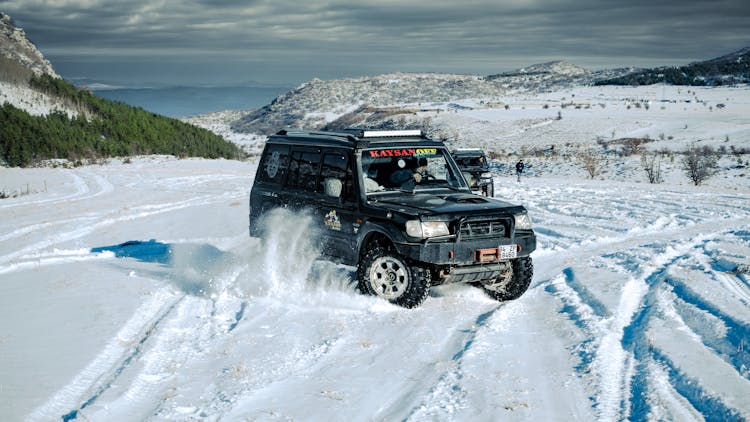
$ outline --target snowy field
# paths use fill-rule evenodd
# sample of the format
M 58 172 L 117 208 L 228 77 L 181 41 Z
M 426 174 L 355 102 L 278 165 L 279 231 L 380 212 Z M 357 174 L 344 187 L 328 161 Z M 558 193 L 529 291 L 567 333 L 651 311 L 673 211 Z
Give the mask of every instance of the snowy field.
M 0 201 L 0 410 L 3 420 L 377 420 L 617 420 L 626 418 L 659 420 L 750 419 L 750 189 L 746 177 L 720 178 L 696 188 L 674 174 L 658 186 L 631 180 L 586 180 L 582 172 L 538 172 L 518 183 L 507 174 L 495 175 L 495 195 L 526 205 L 535 221 L 540 246 L 533 255 L 535 271 L 531 289 L 517 301 L 497 304 L 474 287 L 459 285 L 434 288 L 422 308 L 406 310 L 355 292 L 351 269 L 318 261 L 305 216 L 288 215 L 271 225 L 273 236 L 265 244 L 247 236 L 247 199 L 258 162 L 179 160 L 154 157 L 71 169 L 0 169 L 0 188 L 29 193 Z

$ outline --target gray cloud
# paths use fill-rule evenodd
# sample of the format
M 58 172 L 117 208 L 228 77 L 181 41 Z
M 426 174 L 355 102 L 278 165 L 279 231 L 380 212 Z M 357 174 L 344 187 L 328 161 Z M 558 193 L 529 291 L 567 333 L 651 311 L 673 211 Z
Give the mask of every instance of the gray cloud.
M 673 65 L 712 58 L 749 45 L 750 2 L 746 0 L 693 1 L 636 1 L 528 0 L 509 2 L 486 0 L 447 1 L 389 0 L 339 1 L 235 0 L 130 0 L 124 3 L 107 0 L 0 0 L 0 9 L 10 15 L 65 77 L 88 77 L 126 82 L 145 81 L 172 81 L 218 83 L 253 80 L 295 83 L 316 77 L 331 78 L 397 71 L 426 71 L 489 74 L 550 60 L 564 59 L 588 68 Z

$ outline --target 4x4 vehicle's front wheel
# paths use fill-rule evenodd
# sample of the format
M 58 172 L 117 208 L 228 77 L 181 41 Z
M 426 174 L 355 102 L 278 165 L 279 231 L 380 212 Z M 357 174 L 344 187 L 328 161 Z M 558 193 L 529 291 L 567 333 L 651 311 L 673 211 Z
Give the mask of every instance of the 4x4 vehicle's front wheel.
M 496 279 L 481 283 L 483 290 L 491 297 L 499 301 L 505 301 L 517 299 L 527 290 L 531 282 L 533 275 L 533 266 L 531 257 L 523 257 L 512 260 L 509 273 L 502 275 Z
M 391 247 L 376 246 L 366 252 L 360 263 L 357 273 L 359 290 L 364 293 L 375 295 L 397 305 L 409 308 L 417 307 L 427 298 L 431 282 L 430 271 L 415 264 L 410 264 Z

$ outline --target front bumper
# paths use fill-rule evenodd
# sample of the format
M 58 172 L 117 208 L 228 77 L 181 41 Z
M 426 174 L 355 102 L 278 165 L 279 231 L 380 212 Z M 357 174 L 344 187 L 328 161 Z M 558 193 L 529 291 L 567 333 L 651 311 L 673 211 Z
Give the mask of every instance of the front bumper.
M 434 265 L 464 267 L 476 267 L 476 271 L 482 271 L 482 268 L 504 261 L 500 259 L 480 262 L 477 255 L 477 251 L 497 248 L 502 245 L 517 245 L 517 257 L 526 257 L 536 249 L 536 238 L 532 230 L 527 233 L 519 233 L 511 238 L 495 238 L 457 241 L 453 239 L 446 241 L 432 241 L 428 239 L 424 241 L 415 243 L 400 243 L 396 245 L 400 254 L 413 260 Z
M 491 178 L 480 178 L 478 179 L 474 179 L 470 187 L 473 189 L 477 189 L 489 185 L 493 183 L 493 179 Z

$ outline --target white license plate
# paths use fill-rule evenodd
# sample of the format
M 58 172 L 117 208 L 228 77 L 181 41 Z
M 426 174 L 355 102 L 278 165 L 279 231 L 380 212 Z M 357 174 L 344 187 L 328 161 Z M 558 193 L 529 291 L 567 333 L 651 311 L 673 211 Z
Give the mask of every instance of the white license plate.
M 499 246 L 500 258 L 501 260 L 508 259 L 513 259 L 517 257 L 517 245 L 515 244 L 512 244 L 508 245 L 503 245 Z

